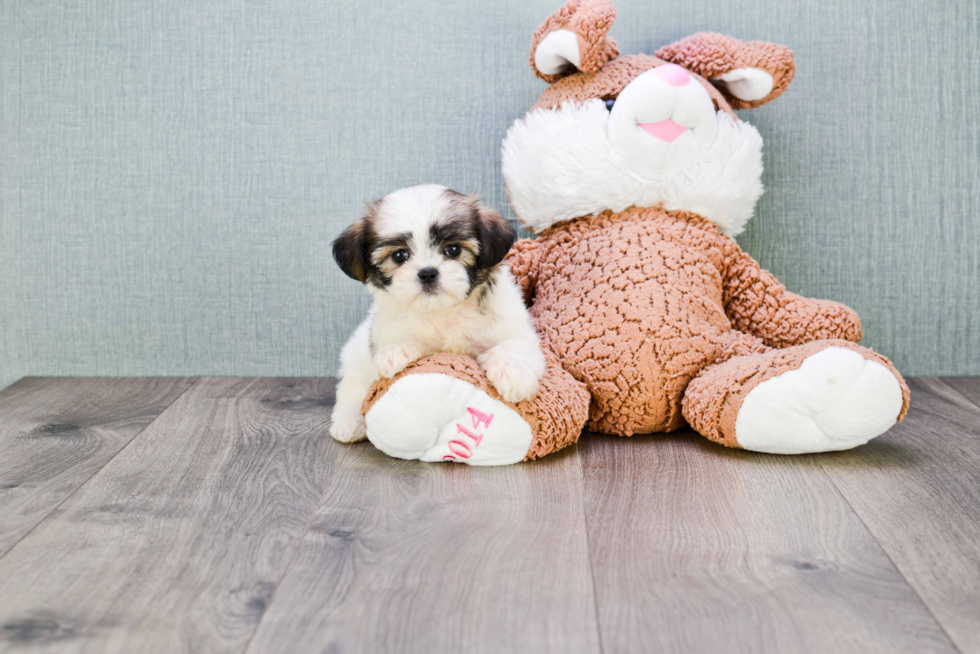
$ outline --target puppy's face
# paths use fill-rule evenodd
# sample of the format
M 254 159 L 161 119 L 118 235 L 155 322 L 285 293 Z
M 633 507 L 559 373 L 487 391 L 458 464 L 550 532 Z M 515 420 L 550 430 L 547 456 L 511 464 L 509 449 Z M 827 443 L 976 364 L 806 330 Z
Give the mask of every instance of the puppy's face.
M 424 312 L 449 308 L 463 301 L 476 290 L 492 283 L 494 272 L 516 239 L 515 231 L 497 213 L 482 205 L 475 196 L 466 196 L 438 185 L 424 184 L 399 190 L 368 206 L 365 216 L 345 231 L 333 244 L 334 258 L 347 275 L 368 285 L 372 292 L 386 294 L 406 308 Z

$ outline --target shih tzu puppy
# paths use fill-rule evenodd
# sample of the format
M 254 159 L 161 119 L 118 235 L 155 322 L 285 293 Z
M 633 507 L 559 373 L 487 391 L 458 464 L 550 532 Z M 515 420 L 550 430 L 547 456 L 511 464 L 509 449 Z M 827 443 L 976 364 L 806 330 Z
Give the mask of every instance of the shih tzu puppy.
M 496 212 L 482 205 L 475 195 L 466 196 L 439 185 L 422 184 L 393 192 L 381 200 L 367 205 L 366 214 L 333 242 L 333 254 L 340 267 L 350 277 L 365 284 L 375 299 L 368 316 L 353 333 L 340 354 L 340 379 L 330 432 L 337 441 L 350 442 L 365 439 L 365 422 L 359 410 L 373 383 L 380 377 L 391 378 L 415 360 L 441 351 L 473 356 L 486 372 L 488 379 L 504 399 L 513 403 L 533 397 L 545 369 L 545 360 L 520 290 L 503 260 L 516 238 L 515 230 Z

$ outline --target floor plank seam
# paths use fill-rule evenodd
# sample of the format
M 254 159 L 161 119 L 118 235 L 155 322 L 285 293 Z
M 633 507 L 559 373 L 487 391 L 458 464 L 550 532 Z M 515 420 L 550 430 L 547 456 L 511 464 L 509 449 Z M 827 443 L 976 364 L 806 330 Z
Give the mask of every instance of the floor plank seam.
M 941 377 L 934 377 L 934 379 L 938 380 L 941 384 L 961 398 L 967 403 L 971 405 L 980 411 L 980 404 L 962 393 L 954 386 L 947 382 L 945 378 Z
M 575 446 L 576 451 L 575 454 L 579 465 L 582 502 L 582 513 L 585 532 L 586 549 L 588 554 L 588 561 L 591 584 L 592 584 L 593 604 L 599 648 L 600 654 L 604 654 L 604 650 L 602 634 L 602 624 L 600 619 L 598 606 L 599 602 L 596 586 L 590 538 L 589 522 L 587 512 L 585 497 L 585 468 L 582 462 L 581 453 L 577 443 Z
M 956 651 L 965 654 L 959 647 L 945 626 L 899 566 L 894 560 L 878 537 L 870 527 L 864 518 L 837 485 L 834 479 L 827 471 L 822 462 L 818 462 L 821 472 L 830 482 L 831 486 L 841 499 L 862 524 L 867 532 L 879 547 L 882 553 L 895 569 L 920 602 L 940 630 L 946 637 L 951 647 Z
M 320 500 L 312 512 L 306 526 L 298 539 L 293 553 L 278 580 L 255 627 L 241 650 L 242 654 L 247 652 L 266 615 L 273 604 L 279 589 L 291 568 L 302 546 L 304 540 L 318 513 L 342 468 L 347 456 L 350 452 L 352 445 L 347 443 L 345 451 L 322 495 Z
M 52 508 L 31 529 L 26 532 L 4 552 L 0 553 L 0 559 L 4 558 L 51 517 L 61 506 L 75 495 L 79 490 L 87 485 L 97 474 L 103 470 L 125 450 L 178 401 L 198 385 L 202 378 L 198 377 L 183 391 L 179 394 L 149 422 L 97 469 Z M 20 381 L 29 377 L 22 377 Z

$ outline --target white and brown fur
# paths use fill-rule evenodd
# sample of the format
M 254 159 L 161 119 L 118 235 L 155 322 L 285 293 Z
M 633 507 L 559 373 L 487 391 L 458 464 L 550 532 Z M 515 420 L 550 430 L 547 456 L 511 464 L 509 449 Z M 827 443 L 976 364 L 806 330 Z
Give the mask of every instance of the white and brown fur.
M 340 378 L 330 433 L 338 441 L 348 442 L 365 439 L 365 424 L 359 410 L 372 384 L 380 377 L 390 378 L 418 359 L 442 351 L 475 357 L 502 398 L 512 403 L 533 398 L 545 369 L 545 359 L 519 289 L 503 259 L 517 237 L 513 228 L 496 212 L 482 205 L 474 195 L 466 196 L 432 183 L 397 190 L 380 201 L 369 204 L 365 215 L 333 243 L 334 258 L 347 275 L 365 284 L 375 299 L 368 316 L 359 326 L 341 351 Z

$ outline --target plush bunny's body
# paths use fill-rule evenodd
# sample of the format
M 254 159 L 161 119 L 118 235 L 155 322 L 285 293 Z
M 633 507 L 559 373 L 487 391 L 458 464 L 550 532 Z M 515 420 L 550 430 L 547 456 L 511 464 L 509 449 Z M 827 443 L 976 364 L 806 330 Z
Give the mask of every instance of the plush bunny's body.
M 758 106 L 782 94 L 794 75 L 792 53 L 770 43 L 747 43 L 719 35 L 696 35 L 660 50 L 658 56 L 634 55 L 617 58 L 616 44 L 605 36 L 616 13 L 606 0 L 572 0 L 541 26 L 534 37 L 531 58 L 536 74 L 552 84 L 533 109 L 509 131 L 503 147 L 504 174 L 516 214 L 539 237 L 519 241 L 506 259 L 524 293 L 548 359 L 548 370 L 535 399 L 515 405 L 501 401 L 475 363 L 457 355 L 439 355 L 416 362 L 395 378 L 378 383 L 364 405 L 368 436 L 379 448 L 428 461 L 450 460 L 482 465 L 510 463 L 547 454 L 576 441 L 582 428 L 616 435 L 673 431 L 689 424 L 705 437 L 731 447 L 786 454 L 838 450 L 864 444 L 904 417 L 909 390 L 888 359 L 856 344 L 862 335 L 858 314 L 839 303 L 794 296 L 738 247 L 733 239 L 750 217 L 761 191 L 761 136 L 731 110 Z
M 905 393 L 888 361 L 852 344 L 862 337 L 857 313 L 838 303 L 800 298 L 789 293 L 710 221 L 689 212 L 632 208 L 567 222 L 549 229 L 539 239 L 520 241 L 507 259 L 522 281 L 542 341 L 575 379 L 584 383 L 591 394 L 588 430 L 617 435 L 673 431 L 690 423 L 708 438 L 736 448 L 751 444 L 735 439 L 734 420 L 745 393 L 784 370 L 799 368 L 808 357 L 823 350 L 826 363 L 814 376 L 835 376 L 838 391 L 850 390 L 846 398 L 832 392 L 809 408 L 831 420 L 855 412 L 863 414 L 877 387 L 854 387 L 860 376 L 876 372 L 893 391 L 884 423 L 875 426 L 887 428 L 899 416 Z M 753 448 L 775 451 L 844 449 L 868 440 L 866 431 L 846 439 L 832 439 L 830 433 L 813 433 L 806 443 L 752 442 Z M 811 416 L 794 416 L 785 406 L 772 426 L 779 434 L 794 422 L 806 423 Z M 775 388 L 769 401 L 776 405 L 795 398 L 782 398 Z

